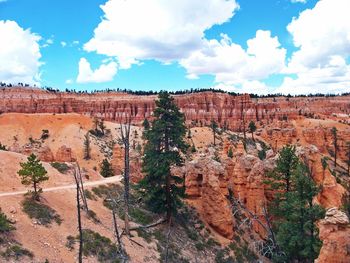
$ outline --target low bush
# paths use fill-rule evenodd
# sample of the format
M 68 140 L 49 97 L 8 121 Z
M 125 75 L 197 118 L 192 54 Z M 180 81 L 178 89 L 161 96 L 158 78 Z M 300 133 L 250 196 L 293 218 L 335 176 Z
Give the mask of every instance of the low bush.
M 84 229 L 83 232 L 83 252 L 84 256 L 96 256 L 99 262 L 110 262 L 117 263 L 122 261 L 119 260 L 120 256 L 118 249 L 110 239 L 101 235 L 98 233 L 88 229 Z M 77 236 L 76 239 L 79 240 L 79 236 Z
M 10 232 L 10 231 L 15 229 L 15 228 L 8 218 L 7 217 L 1 210 L 0 208 L 0 233 L 3 233 Z
M 33 258 L 33 253 L 19 245 L 20 244 L 15 244 L 10 246 L 9 246 L 5 251 L 1 253 L 1 256 L 8 260 L 12 258 L 14 258 L 17 262 L 21 257 L 25 257 Z
M 59 171 L 59 172 L 64 174 L 68 172 L 70 169 L 70 167 L 65 163 L 55 162 L 51 162 L 53 163 L 50 163 L 52 167 Z
M 22 202 L 23 210 L 30 218 L 35 218 L 38 222 L 38 223 L 42 225 L 47 226 L 53 222 L 51 221 L 55 221 L 59 226 L 62 222 L 62 221 L 61 217 L 57 214 L 55 210 L 46 205 L 36 201 L 30 198 L 27 198 Z

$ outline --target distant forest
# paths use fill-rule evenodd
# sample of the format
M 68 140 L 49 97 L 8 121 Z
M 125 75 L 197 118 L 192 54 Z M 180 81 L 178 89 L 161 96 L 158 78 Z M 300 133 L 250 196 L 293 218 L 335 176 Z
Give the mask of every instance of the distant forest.
M 150 95 L 158 95 L 161 91 L 136 91 L 128 89 L 119 89 L 121 88 L 87 91 L 88 90 L 82 91 L 77 91 L 74 89 L 66 89 L 63 91 L 50 87 L 44 86 L 46 87 L 37 87 L 49 92 L 56 93 L 62 92 L 80 94 L 85 94 L 108 93 L 123 93 L 135 95 L 149 96 Z M 336 94 L 321 94 L 323 93 L 293 95 L 289 94 L 287 95 L 280 93 L 261 95 L 250 93 L 249 94 L 251 98 L 266 98 L 285 97 L 289 98 L 296 97 L 326 97 L 345 96 L 350 95 L 350 91 L 346 93 Z M 220 89 L 206 88 L 198 88 L 194 89 L 174 91 L 170 91 L 169 94 L 176 95 L 189 94 L 205 92 L 222 93 L 228 94 L 232 96 L 237 96 L 242 95 L 242 93 L 230 92 L 225 91 Z M 24 83 L 18 83 L 17 85 L 11 84 L 7 84 L 3 82 L 0 82 L 0 87 L 32 87 L 28 84 Z M 36 85 L 33 86 L 36 87 Z

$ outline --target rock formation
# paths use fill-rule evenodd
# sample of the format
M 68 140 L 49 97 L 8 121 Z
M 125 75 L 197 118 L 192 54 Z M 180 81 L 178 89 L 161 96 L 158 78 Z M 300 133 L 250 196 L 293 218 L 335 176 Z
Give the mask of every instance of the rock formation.
M 76 158 L 73 153 L 71 148 L 68 147 L 64 145 L 58 149 L 56 154 L 55 161 L 60 162 L 72 162 L 76 161 Z
M 187 163 L 180 171 L 176 171 L 175 174 L 185 177 L 186 193 L 189 199 L 196 199 L 197 209 L 206 222 L 216 231 L 223 236 L 227 238 L 233 238 L 233 218 L 230 204 L 227 198 L 228 194 L 227 182 L 225 179 L 225 171 L 223 166 L 219 163 L 210 158 L 200 157 L 200 158 Z
M 130 151 L 130 180 L 134 183 L 138 182 L 142 178 L 141 167 L 141 158 L 138 153 L 134 152 L 135 151 Z M 113 149 L 113 154 L 111 162 L 112 167 L 116 175 L 120 175 L 123 173 L 124 167 L 124 149 L 118 144 L 116 144 Z
M 211 120 L 215 120 L 219 125 L 228 127 L 231 129 L 237 129 L 241 128 L 241 120 L 244 115 L 247 121 L 254 120 L 264 123 L 268 123 L 274 120 L 289 120 L 296 119 L 301 115 L 307 113 L 317 113 L 318 115 L 345 114 L 349 114 L 350 110 L 349 97 L 324 97 L 302 98 L 283 98 L 251 99 L 248 95 L 232 96 L 228 94 L 208 92 L 202 92 L 174 96 L 176 102 L 185 116 L 188 123 L 196 122 L 198 124 L 209 124 Z M 117 121 L 126 114 L 131 115 L 134 123 L 140 123 L 146 118 L 150 118 L 155 106 L 155 100 L 158 96 L 138 96 L 119 92 L 99 93 L 91 94 L 81 93 L 51 92 L 35 88 L 12 87 L 0 89 L 0 112 L 43 113 L 78 113 L 93 116 L 101 117 L 107 120 Z
M 319 224 L 320 238 L 323 242 L 323 243 L 318 259 L 314 262 L 319 263 L 345 263 L 350 262 L 350 230 L 349 219 L 346 214 L 342 212 L 335 208 L 331 208 L 327 210 L 325 219 L 321 220 Z

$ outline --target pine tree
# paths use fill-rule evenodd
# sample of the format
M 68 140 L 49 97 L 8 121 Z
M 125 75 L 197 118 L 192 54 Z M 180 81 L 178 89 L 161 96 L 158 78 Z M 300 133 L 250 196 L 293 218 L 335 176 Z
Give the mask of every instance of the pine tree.
M 181 165 L 183 161 L 180 153 L 185 152 L 188 147 L 184 140 L 186 133 L 186 128 L 184 124 L 184 116 L 174 102 L 174 99 L 166 92 L 161 92 L 156 103 L 156 108 L 154 112 L 154 119 L 151 126 L 144 131 L 144 136 L 147 141 L 144 149 L 143 168 L 143 172 L 147 175 L 139 182 L 139 188 L 143 189 L 145 201 L 151 209 L 155 212 L 161 213 L 166 212 L 166 218 L 169 223 L 173 213 L 176 213 L 177 209 L 181 204 L 181 199 L 184 195 L 184 189 L 182 185 L 183 178 L 171 175 L 170 167 L 174 165 Z
M 107 159 L 104 159 L 101 164 L 101 169 L 100 173 L 104 178 L 109 177 L 114 176 L 114 172 L 111 165 Z
M 248 126 L 249 130 L 252 135 L 252 139 L 254 140 L 254 132 L 255 132 L 257 128 L 254 121 L 250 121 L 249 125 Z
M 280 150 L 279 155 L 277 161 L 277 165 L 275 169 L 271 173 L 267 174 L 268 179 L 266 181 L 267 184 L 270 185 L 271 189 L 274 190 L 286 192 L 289 192 L 292 186 L 291 178 L 292 174 L 296 169 L 299 162 L 298 158 L 295 152 L 296 151 L 295 146 L 286 145 Z
M 318 237 L 318 230 L 316 226 L 316 221 L 324 217 L 324 209 L 313 203 L 313 198 L 318 194 L 319 189 L 314 182 L 311 177 L 308 167 L 302 163 L 298 163 L 296 170 L 293 171 L 291 178 L 293 188 L 283 194 L 283 198 L 279 199 L 278 213 L 272 213 L 277 219 L 274 223 L 277 234 L 276 233 L 277 242 L 285 254 L 284 258 L 275 258 L 274 260 L 278 262 L 313 262 L 318 256 L 322 243 Z
M 25 185 L 33 185 L 34 191 L 32 196 L 33 198 L 34 199 L 39 201 L 40 196 L 39 195 L 42 191 L 42 190 L 39 186 L 40 183 L 48 180 L 47 172 L 40 161 L 34 154 L 32 154 L 27 158 L 27 162 L 23 163 L 20 163 L 21 169 L 17 172 L 21 178 L 21 183 Z
M 211 127 L 213 134 L 213 141 L 215 147 L 216 144 L 216 135 L 218 126 L 216 122 L 213 120 L 211 122 Z
M 229 158 L 233 158 L 233 152 L 232 147 L 230 147 L 227 154 Z

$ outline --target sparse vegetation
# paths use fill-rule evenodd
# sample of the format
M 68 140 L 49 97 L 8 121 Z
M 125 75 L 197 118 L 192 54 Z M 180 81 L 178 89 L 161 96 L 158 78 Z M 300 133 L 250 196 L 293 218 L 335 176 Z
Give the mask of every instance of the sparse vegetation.
M 61 173 L 66 174 L 70 169 L 69 165 L 65 164 L 67 163 L 55 162 L 51 162 L 53 163 L 50 163 L 52 167 L 59 171 Z
M 6 248 L 7 249 L 3 252 L 1 252 L 1 256 L 6 259 L 9 260 L 13 258 L 14 259 L 17 261 L 21 258 L 24 257 L 28 257 L 31 259 L 34 257 L 33 253 L 28 250 L 24 248 L 19 244 L 13 244 Z
M 8 218 L 1 210 L 1 207 L 0 209 L 0 234 L 2 233 L 6 233 L 11 231 L 15 229 L 15 226 L 14 228 L 13 224 Z
M 83 229 L 83 241 L 84 239 L 83 248 L 83 252 L 84 256 L 92 256 L 96 257 L 99 262 L 112 263 L 117 263 L 122 261 L 119 260 L 121 256 L 118 249 L 110 239 L 101 235 L 100 234 L 89 229 Z M 67 236 L 67 244 L 71 250 L 74 247 L 75 242 L 71 236 Z M 74 239 L 79 241 L 79 235 Z
M 48 139 L 49 137 L 49 130 L 45 129 L 43 130 L 42 131 L 41 139 L 44 140 Z
M 35 219 L 36 219 L 37 223 L 41 225 L 47 226 L 50 225 L 54 220 L 59 226 L 62 222 L 62 221 L 61 217 L 57 214 L 55 210 L 44 204 L 38 202 L 30 198 L 27 198 L 22 202 L 23 210 L 30 218 Z

